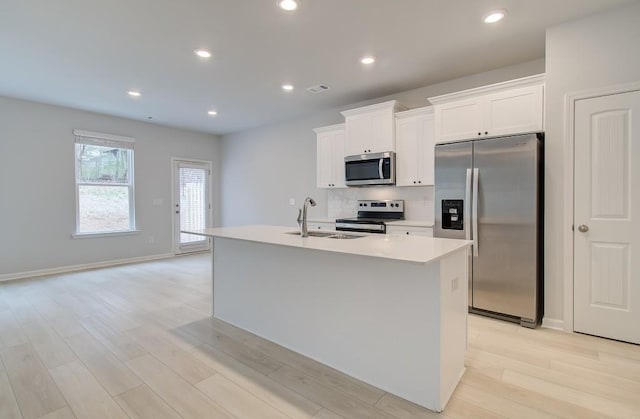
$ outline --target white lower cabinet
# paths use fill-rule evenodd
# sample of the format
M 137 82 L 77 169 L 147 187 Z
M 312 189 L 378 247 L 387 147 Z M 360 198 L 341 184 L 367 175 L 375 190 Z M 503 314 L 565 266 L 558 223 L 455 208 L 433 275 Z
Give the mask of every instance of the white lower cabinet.
M 395 117 L 396 121 L 396 186 L 422 186 L 434 184 L 434 149 L 435 145 L 434 136 L 434 116 L 432 107 L 425 107 L 397 113 Z
M 340 124 L 314 129 L 317 135 L 317 188 L 342 188 L 346 187 L 345 182 L 344 159 L 345 154 L 344 150 L 345 144 L 345 131 L 344 124 Z
M 335 231 L 335 222 L 333 221 L 310 221 L 306 224 L 308 225 L 308 230 L 333 231 Z
M 422 236 L 433 237 L 433 227 L 425 227 L 403 226 L 395 226 L 387 225 L 387 234 L 392 235 L 411 235 Z

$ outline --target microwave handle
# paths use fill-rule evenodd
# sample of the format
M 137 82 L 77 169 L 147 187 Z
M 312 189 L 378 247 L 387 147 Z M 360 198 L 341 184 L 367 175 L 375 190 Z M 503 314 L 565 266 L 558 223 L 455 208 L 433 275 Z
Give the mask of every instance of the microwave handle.
M 384 158 L 380 158 L 379 161 L 379 168 L 378 166 L 379 172 L 379 178 L 382 179 L 383 179 L 383 166 Z

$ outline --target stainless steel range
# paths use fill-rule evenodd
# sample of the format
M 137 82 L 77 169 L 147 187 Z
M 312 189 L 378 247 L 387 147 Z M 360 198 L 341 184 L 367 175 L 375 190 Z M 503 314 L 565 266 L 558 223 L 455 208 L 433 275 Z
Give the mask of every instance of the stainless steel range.
M 357 213 L 357 218 L 345 218 L 336 220 L 336 230 L 386 234 L 386 222 L 404 219 L 404 200 L 358 200 Z

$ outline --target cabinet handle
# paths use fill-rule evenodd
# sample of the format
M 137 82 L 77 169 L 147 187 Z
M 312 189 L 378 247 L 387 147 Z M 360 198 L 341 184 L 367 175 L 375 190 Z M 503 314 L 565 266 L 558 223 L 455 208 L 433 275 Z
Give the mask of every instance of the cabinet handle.
M 413 181 L 414 184 L 416 184 L 416 181 Z
M 421 182 L 419 179 L 418 183 L 420 184 Z
M 411 233 L 408 231 L 407 230 L 406 235 L 409 235 Z
M 482 135 L 481 132 L 478 132 L 478 136 L 481 136 Z
M 485 131 L 485 135 L 488 135 L 488 131 Z

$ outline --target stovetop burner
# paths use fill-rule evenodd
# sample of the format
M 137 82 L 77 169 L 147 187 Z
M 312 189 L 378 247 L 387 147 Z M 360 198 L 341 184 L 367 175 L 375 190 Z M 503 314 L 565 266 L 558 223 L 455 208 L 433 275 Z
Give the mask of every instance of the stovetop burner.
M 353 218 L 344 218 L 336 220 L 336 230 L 343 231 L 355 231 L 386 234 L 386 221 L 404 220 L 404 201 L 400 200 L 391 200 L 379 201 L 363 200 L 358 202 L 358 210 L 357 217 Z

